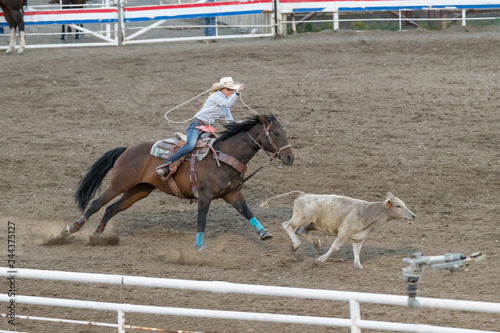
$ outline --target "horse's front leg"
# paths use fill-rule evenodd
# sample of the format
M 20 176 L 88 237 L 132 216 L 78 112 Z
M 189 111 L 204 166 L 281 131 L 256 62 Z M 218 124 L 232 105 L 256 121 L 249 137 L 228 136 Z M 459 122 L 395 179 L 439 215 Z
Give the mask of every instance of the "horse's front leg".
M 10 30 L 10 39 L 9 46 L 6 51 L 6 54 L 10 54 L 9 55 L 13 53 L 16 45 L 16 29 L 15 27 L 11 27 Z
M 274 237 L 270 232 L 265 229 L 254 216 L 250 210 L 247 204 L 243 194 L 240 189 L 227 195 L 222 198 L 230 204 L 241 214 L 248 220 L 254 229 L 259 235 L 262 240 L 270 240 Z
M 203 245 L 203 239 L 207 216 L 208 212 L 211 202 L 211 198 L 205 198 L 200 194 L 198 201 L 198 208 L 197 227 L 197 231 L 196 240 L 194 245 L 196 250 L 202 250 L 206 248 Z

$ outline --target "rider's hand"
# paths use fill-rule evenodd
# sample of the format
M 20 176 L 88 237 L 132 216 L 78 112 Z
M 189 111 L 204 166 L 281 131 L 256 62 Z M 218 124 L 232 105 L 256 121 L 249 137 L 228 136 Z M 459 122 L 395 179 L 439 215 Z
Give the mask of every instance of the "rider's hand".
M 243 84 L 237 89 L 236 93 L 238 93 L 238 94 L 245 89 L 245 85 Z

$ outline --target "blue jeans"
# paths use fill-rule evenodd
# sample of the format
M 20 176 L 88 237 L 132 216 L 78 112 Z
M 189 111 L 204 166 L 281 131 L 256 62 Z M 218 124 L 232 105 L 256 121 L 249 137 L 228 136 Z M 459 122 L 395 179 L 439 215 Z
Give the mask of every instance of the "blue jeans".
M 214 36 L 216 35 L 216 31 L 215 27 L 216 23 L 216 17 L 206 17 L 205 20 L 205 25 L 204 32 L 205 36 Z M 216 0 L 208 0 L 207 3 L 212 2 L 216 2 Z
M 201 125 L 197 120 L 193 120 L 188 126 L 186 132 L 186 143 L 176 152 L 172 156 L 166 160 L 165 164 L 177 161 L 185 155 L 189 154 L 195 147 L 196 143 L 201 131 L 195 127 Z
M 215 36 L 216 34 L 216 30 L 215 26 L 216 22 L 216 17 L 206 17 L 205 20 L 205 25 L 204 32 L 205 36 Z

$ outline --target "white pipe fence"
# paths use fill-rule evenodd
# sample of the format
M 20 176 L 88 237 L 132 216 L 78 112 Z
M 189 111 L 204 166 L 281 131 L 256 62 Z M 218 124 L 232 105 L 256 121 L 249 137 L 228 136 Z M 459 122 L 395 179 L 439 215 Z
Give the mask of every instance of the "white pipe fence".
M 99 0 L 95 3 L 86 5 L 85 8 L 68 8 L 68 6 L 52 5 L 28 6 L 25 12 L 26 35 L 29 39 L 28 48 L 111 46 L 179 41 L 200 41 L 210 39 L 234 39 L 264 37 L 279 35 L 286 35 L 290 24 L 295 34 L 298 24 L 311 23 L 322 23 L 324 29 L 332 25 L 332 30 L 345 29 L 365 29 L 377 22 L 386 25 L 397 21 L 401 31 L 405 23 L 426 25 L 439 20 L 443 25 L 455 22 L 464 25 L 469 21 L 499 24 L 500 0 L 418 0 L 414 1 L 396 0 L 392 1 L 384 0 L 255 0 L 206 2 L 189 0 L 177 4 L 128 6 L 125 0 Z M 216 36 L 205 36 L 203 30 L 208 25 L 202 23 L 206 17 L 215 17 Z M 56 39 L 56 35 L 61 35 L 60 25 L 70 25 L 74 32 L 69 33 L 67 42 Z M 2 36 L 9 37 L 8 26 L 0 10 L 0 26 L 4 28 Z M 71 36 L 80 42 L 76 44 L 68 43 Z M 76 34 L 82 37 L 91 37 L 87 40 L 76 39 Z M 406 12 L 415 13 L 414 17 L 405 17 Z M 371 14 L 372 18 L 359 16 L 367 13 Z M 0 45 L 0 50 L 7 49 L 8 45 Z M 489 12 L 488 16 L 475 12 Z M 295 19 L 303 16 L 303 20 L 296 22 Z M 319 15 L 317 19 L 311 20 L 315 15 Z
M 351 333 L 360 333 L 362 329 L 388 330 L 406 332 L 451 333 L 500 333 L 496 331 L 489 331 L 470 329 L 452 328 L 428 325 L 362 320 L 360 312 L 360 303 L 367 303 L 402 306 L 407 307 L 407 297 L 394 295 L 284 287 L 266 286 L 241 284 L 218 281 L 198 281 L 117 275 L 24 269 L 14 270 L 0 266 L 0 276 L 20 278 L 27 278 L 90 283 L 117 284 L 135 286 L 202 291 L 217 293 L 233 293 L 285 297 L 303 298 L 350 302 L 350 318 L 331 318 L 308 316 L 247 312 L 180 308 L 125 304 L 26 296 L 20 296 L 10 297 L 6 294 L 0 294 L 0 302 L 12 302 L 26 304 L 67 307 L 111 311 L 117 312 L 118 324 L 102 323 L 16 315 L 15 318 L 64 322 L 99 326 L 116 327 L 120 333 L 137 326 L 125 325 L 125 313 L 144 313 L 164 315 L 242 320 L 313 325 L 321 325 L 337 327 L 351 327 Z M 495 313 L 500 313 L 500 303 L 480 302 L 445 299 L 427 298 L 417 297 L 420 307 L 427 308 Z M 7 313 L 1 316 L 8 317 Z

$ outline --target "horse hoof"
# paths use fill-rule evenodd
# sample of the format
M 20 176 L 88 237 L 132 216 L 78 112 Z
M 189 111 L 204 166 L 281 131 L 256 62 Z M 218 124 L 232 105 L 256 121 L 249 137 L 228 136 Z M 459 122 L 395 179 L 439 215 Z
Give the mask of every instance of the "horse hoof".
M 262 240 L 269 240 L 273 239 L 273 235 L 268 231 L 265 229 L 261 229 L 260 233 L 259 231 L 259 235 L 261 239 Z
M 195 250 L 200 251 L 202 251 L 206 249 L 207 248 L 203 245 L 199 246 L 195 245 Z
M 63 227 L 60 233 L 60 236 L 63 237 L 64 237 L 71 234 L 70 226 L 67 226 Z

